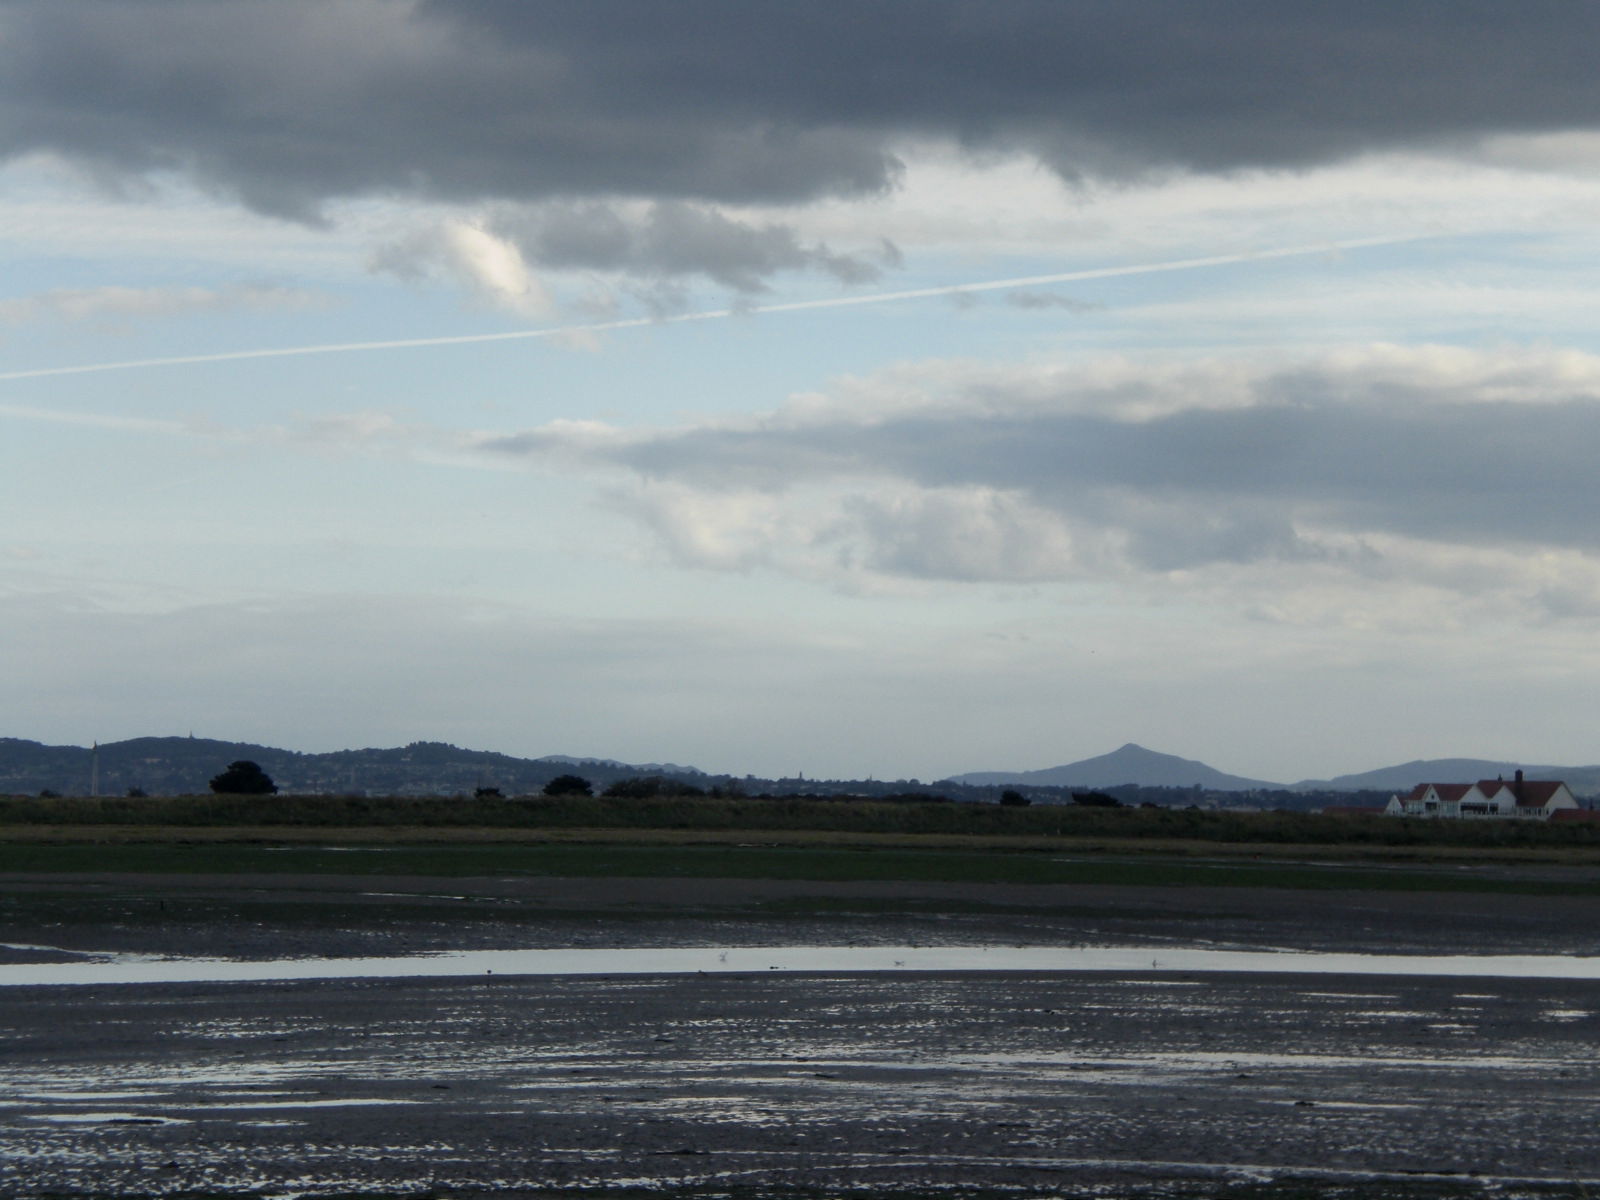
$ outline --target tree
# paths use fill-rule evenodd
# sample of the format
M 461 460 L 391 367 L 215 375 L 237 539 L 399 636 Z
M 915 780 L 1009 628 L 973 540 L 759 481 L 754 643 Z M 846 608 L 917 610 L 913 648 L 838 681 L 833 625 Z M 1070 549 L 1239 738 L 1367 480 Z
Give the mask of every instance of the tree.
M 209 785 L 212 792 L 219 794 L 265 795 L 278 792 L 277 786 L 258 764 L 246 759 L 230 763 L 223 773 L 211 779 Z
M 1106 793 L 1098 791 L 1091 791 L 1087 792 L 1072 792 L 1072 798 L 1074 805 L 1101 807 L 1121 807 L 1122 803 L 1119 799 Z
M 590 782 L 584 778 L 571 774 L 563 774 L 549 781 L 543 788 L 544 795 L 553 797 L 571 795 L 589 796 L 593 794 Z
M 1008 789 L 1001 792 L 999 803 L 1004 806 L 1029 806 L 1031 802 L 1030 798 L 1015 790 Z
M 503 799 L 503 794 L 500 788 L 495 786 L 480 786 L 475 788 L 474 795 L 475 799 Z
M 650 799 L 666 797 L 693 797 L 706 795 L 704 790 L 694 785 L 659 776 L 635 776 L 616 781 L 605 791 L 604 796 L 632 799 Z

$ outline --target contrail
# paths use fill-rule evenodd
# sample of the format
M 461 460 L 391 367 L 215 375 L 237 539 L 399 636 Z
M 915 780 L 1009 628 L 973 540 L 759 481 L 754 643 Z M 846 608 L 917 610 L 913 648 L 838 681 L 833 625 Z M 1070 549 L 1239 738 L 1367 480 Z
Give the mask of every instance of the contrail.
M 549 328 L 437 337 L 322 344 L 118 361 L 75 366 L 41 368 L 0 373 L 0 381 L 147 368 L 272 358 L 538 339 L 754 315 L 837 308 L 1107 278 L 1180 271 L 1333 252 L 1415 241 L 1431 235 L 1412 234 L 1349 240 L 1175 260 L 1152 264 L 1094 268 L 1040 275 L 747 307 L 735 307 L 656 317 L 643 317 Z

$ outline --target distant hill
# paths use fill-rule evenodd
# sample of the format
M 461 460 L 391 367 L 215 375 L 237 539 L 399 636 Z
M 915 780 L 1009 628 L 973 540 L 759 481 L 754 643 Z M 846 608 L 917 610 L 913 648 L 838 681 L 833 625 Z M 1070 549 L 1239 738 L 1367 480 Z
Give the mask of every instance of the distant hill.
M 346 750 L 322 754 L 305 754 L 256 744 L 187 737 L 148 737 L 103 744 L 99 748 L 99 795 L 122 795 L 134 787 L 154 796 L 206 793 L 210 780 L 234 760 L 247 759 L 260 765 L 284 793 L 419 796 L 469 794 L 478 787 L 498 787 L 507 795 L 535 793 L 558 774 L 577 773 L 600 786 L 638 774 L 660 774 L 688 780 L 705 779 L 697 769 L 667 764 L 635 765 L 562 756 L 526 759 L 434 742 L 417 742 L 398 748 Z M 91 749 L 77 746 L 55 746 L 14 738 L 0 738 L 0 793 L 34 794 L 47 789 L 69 795 L 89 795 L 93 768 Z
M 1418 760 L 1356 774 L 1341 775 L 1329 780 L 1306 780 L 1292 785 L 1295 790 L 1352 790 L 1369 789 L 1393 792 L 1408 791 L 1419 783 L 1466 782 L 1502 777 L 1510 780 L 1520 768 L 1528 778 L 1565 780 L 1576 794 L 1587 796 L 1600 794 L 1600 766 L 1562 766 L 1464 758 Z
M 730 778 L 671 763 L 630 764 L 614 760 L 555 755 L 529 759 L 435 742 L 308 754 L 250 743 L 186 737 L 145 737 L 99 746 L 99 794 L 111 796 L 136 788 L 151 795 L 204 794 L 210 780 L 233 761 L 246 758 L 261 765 L 285 793 L 345 795 L 442 796 L 471 794 L 478 787 L 497 787 L 508 796 L 534 794 L 555 776 L 575 772 L 600 787 L 637 775 L 661 775 L 707 788 L 730 782 Z M 1563 778 L 1579 796 L 1600 796 L 1600 766 L 1569 767 L 1475 759 L 1420 760 L 1359 773 L 1286 785 L 1227 774 L 1198 761 L 1155 752 L 1129 742 L 1112 753 L 1042 770 L 973 772 L 927 786 L 911 781 L 736 780 L 748 792 L 873 795 L 942 791 L 953 798 L 994 800 L 996 788 L 1015 786 L 1089 790 L 1130 786 L 1242 793 L 1291 790 L 1307 793 L 1391 792 L 1408 790 L 1420 782 L 1464 782 L 1511 775 L 1520 767 L 1529 778 Z M 67 795 L 89 795 L 93 765 L 90 748 L 0 737 L 0 794 L 35 795 L 46 789 Z M 1294 806 L 1298 801 L 1281 796 L 1267 802 Z M 968 795 L 955 791 L 958 786 L 980 789 Z M 1306 797 L 1305 804 L 1333 802 Z M 1153 795 L 1161 803 L 1177 802 Z
M 1261 789 L 1280 789 L 1285 785 L 1227 774 L 1198 761 L 1155 752 L 1129 742 L 1111 753 L 1055 767 L 1023 772 L 976 772 L 952 777 L 953 782 L 977 786 L 1029 785 L 1035 786 L 1101 788 L 1130 784 L 1152 787 L 1198 787 L 1209 790 L 1246 791 Z

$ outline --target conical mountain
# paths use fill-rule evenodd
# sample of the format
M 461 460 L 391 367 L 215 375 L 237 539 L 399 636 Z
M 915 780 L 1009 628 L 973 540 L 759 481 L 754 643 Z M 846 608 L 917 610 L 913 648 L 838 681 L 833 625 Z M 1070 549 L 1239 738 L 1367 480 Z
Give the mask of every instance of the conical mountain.
M 1099 788 L 1128 784 L 1155 787 L 1197 787 L 1213 790 L 1248 790 L 1262 788 L 1281 788 L 1282 784 L 1232 775 L 1217 770 L 1204 763 L 1150 750 L 1133 743 L 1128 743 L 1113 752 L 1054 767 L 1022 772 L 978 772 L 952 777 L 954 782 L 982 786 L 1023 784 L 1041 786 Z

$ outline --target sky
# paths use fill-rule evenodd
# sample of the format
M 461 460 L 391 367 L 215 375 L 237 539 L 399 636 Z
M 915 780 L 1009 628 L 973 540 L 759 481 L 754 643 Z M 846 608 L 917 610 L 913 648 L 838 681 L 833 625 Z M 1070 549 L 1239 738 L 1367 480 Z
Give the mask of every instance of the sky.
M 844 6 L 773 0 L 76 0 L 0 1 L 0 735 L 72 744 L 187 733 L 313 751 L 438 739 L 478 749 L 690 764 L 718 773 L 932 780 L 965 771 L 1048 767 L 1134 743 L 1285 783 L 1435 756 L 1593 764 L 1600 637 L 1600 77 L 1592 68 L 1600 8 L 1561 0 L 1212 0 L 860 0 Z

